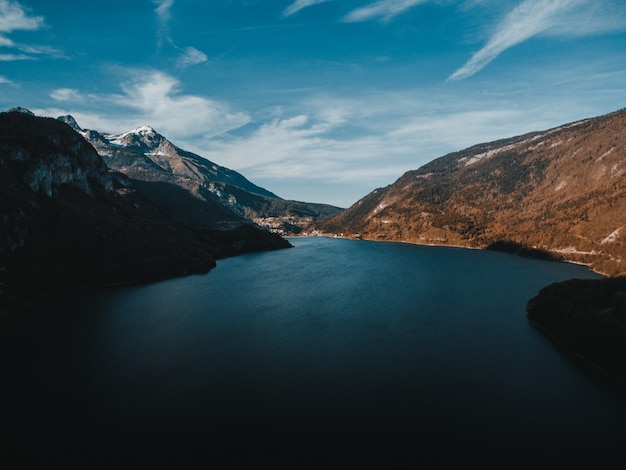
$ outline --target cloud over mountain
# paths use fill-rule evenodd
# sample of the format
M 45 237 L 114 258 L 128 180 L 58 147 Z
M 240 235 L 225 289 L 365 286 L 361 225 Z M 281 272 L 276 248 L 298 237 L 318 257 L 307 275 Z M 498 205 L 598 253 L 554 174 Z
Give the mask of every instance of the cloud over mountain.
M 112 94 L 83 93 L 79 90 L 68 88 L 55 89 L 51 94 L 51 98 L 60 103 L 71 104 L 73 109 L 48 108 L 34 111 L 39 114 L 46 115 L 72 114 L 88 128 L 95 128 L 117 133 L 140 125 L 149 124 L 178 139 L 201 136 L 208 138 L 240 127 L 250 122 L 250 117 L 244 112 L 234 110 L 228 103 L 183 92 L 180 81 L 172 76 L 163 72 L 152 70 L 133 70 L 121 85 L 122 93 Z M 93 107 L 96 103 L 100 111 L 95 111 Z M 103 113 L 104 108 L 110 110 L 109 114 Z M 79 111 L 84 105 L 85 111 Z

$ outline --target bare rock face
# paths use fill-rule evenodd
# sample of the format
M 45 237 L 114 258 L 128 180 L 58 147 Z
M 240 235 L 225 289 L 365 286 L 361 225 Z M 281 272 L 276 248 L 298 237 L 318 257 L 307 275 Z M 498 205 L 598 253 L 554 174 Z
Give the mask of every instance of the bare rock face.
M 28 185 L 35 192 L 40 192 L 50 198 L 60 185 L 69 184 L 93 195 L 96 188 L 107 190 L 112 189 L 113 183 L 108 169 L 92 146 L 69 128 L 53 119 L 40 118 L 22 111 L 1 113 L 0 142 L 0 151 L 14 163 L 14 170 Z
M 73 129 L 79 132 L 84 132 L 84 131 L 78 124 L 74 118 L 70 115 L 64 115 L 66 116 L 61 116 L 56 119 L 62 122 L 63 122 L 69 126 Z
M 238 172 L 216 164 L 198 155 L 180 148 L 149 126 L 142 126 L 121 134 L 107 134 L 92 130 L 83 130 L 70 115 L 57 118 L 69 124 L 92 144 L 109 168 L 125 175 L 147 191 L 152 201 L 171 216 L 189 224 L 222 230 L 235 228 L 252 223 L 281 234 L 299 233 L 312 222 L 337 215 L 343 209 L 329 205 L 285 200 L 265 189 L 254 184 Z M 180 198 L 194 198 L 193 210 L 186 210 L 179 202 Z
M 481 247 L 513 244 L 530 249 L 545 251 L 568 260 L 589 264 L 598 271 L 614 275 L 626 272 L 626 109 L 611 114 L 565 125 L 549 130 L 478 145 L 437 159 L 416 170 L 407 172 L 392 185 L 373 191 L 337 217 L 316 225 L 319 231 L 372 239 L 409 241 L 416 243 Z
M 99 284 L 156 280 L 187 273 L 204 272 L 214 267 L 216 258 L 249 252 L 290 247 L 289 243 L 278 236 L 250 225 L 243 230 L 215 233 L 205 228 L 193 227 L 167 215 L 146 194 L 159 193 L 159 188 L 138 186 L 125 175 L 110 170 L 91 144 L 66 123 L 53 119 L 37 117 L 25 112 L 0 113 L 0 310 L 16 305 L 22 300 L 43 294 Z M 182 195 L 177 200 L 181 208 L 188 211 L 196 210 L 192 197 Z

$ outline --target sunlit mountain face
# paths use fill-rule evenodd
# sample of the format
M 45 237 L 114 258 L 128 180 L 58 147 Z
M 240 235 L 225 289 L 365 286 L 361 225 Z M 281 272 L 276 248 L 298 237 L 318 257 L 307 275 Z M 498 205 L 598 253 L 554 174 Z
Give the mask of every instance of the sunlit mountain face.
M 371 239 L 501 249 L 536 256 L 549 255 L 553 257 L 588 264 L 598 271 L 613 275 L 626 273 L 626 165 L 626 111 L 622 110 L 608 115 L 567 124 L 545 131 L 478 145 L 442 157 L 416 170 L 407 172 L 390 186 L 375 190 L 334 219 L 318 224 L 319 230 Z
M 346 208 L 374 188 L 388 185 L 400 175 L 445 154 L 477 144 L 550 128 L 621 108 L 626 87 L 625 63 L 626 5 L 620 0 L 567 0 L 555 2 L 540 0 L 437 1 L 433 0 L 274 0 L 242 1 L 158 0 L 133 3 L 111 0 L 106 7 L 74 1 L 0 0 L 0 61 L 0 110 L 22 105 L 41 116 L 73 115 L 81 126 L 116 136 L 148 124 L 177 146 L 242 174 L 255 184 L 289 200 L 312 201 Z

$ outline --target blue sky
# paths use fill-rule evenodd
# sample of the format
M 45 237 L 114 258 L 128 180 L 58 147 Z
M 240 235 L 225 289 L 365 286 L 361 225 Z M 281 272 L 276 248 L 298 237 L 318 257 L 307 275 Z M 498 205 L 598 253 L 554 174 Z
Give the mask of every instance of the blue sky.
M 245 174 L 249 179 L 285 198 L 348 206 L 375 188 L 390 184 L 405 172 L 442 155 L 481 142 L 508 137 L 614 111 L 626 106 L 626 3 L 622 0 L 111 0 L 103 2 L 32 0 L 0 0 L 0 110 L 22 105 L 45 117 L 71 113 L 83 127 L 117 133 L 148 124 L 178 145 Z

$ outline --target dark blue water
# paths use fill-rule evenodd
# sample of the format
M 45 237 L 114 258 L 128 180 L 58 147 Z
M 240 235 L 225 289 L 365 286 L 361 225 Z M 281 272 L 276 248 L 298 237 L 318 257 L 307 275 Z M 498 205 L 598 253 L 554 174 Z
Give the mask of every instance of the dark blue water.
M 343 452 L 343 462 L 362 457 L 393 464 L 398 456 L 416 463 L 458 466 L 616 466 L 626 463 L 626 397 L 566 358 L 526 320 L 525 303 L 548 283 L 565 279 L 599 277 L 581 266 L 530 260 L 487 251 L 315 238 L 296 238 L 293 249 L 226 259 L 207 275 L 186 277 L 148 285 L 109 289 L 43 304 L 24 314 L 39 318 L 49 312 L 57 313 L 41 332 L 25 334 L 16 326 L 16 360 L 11 359 L 3 386 L 6 418 L 16 429 L 3 452 L 28 453 L 30 438 L 35 447 L 55 435 L 42 449 L 48 459 L 97 458 L 116 462 L 128 453 L 140 461 L 154 456 L 196 463 L 227 455 L 253 463 L 264 458 L 282 458 L 300 465 Z

